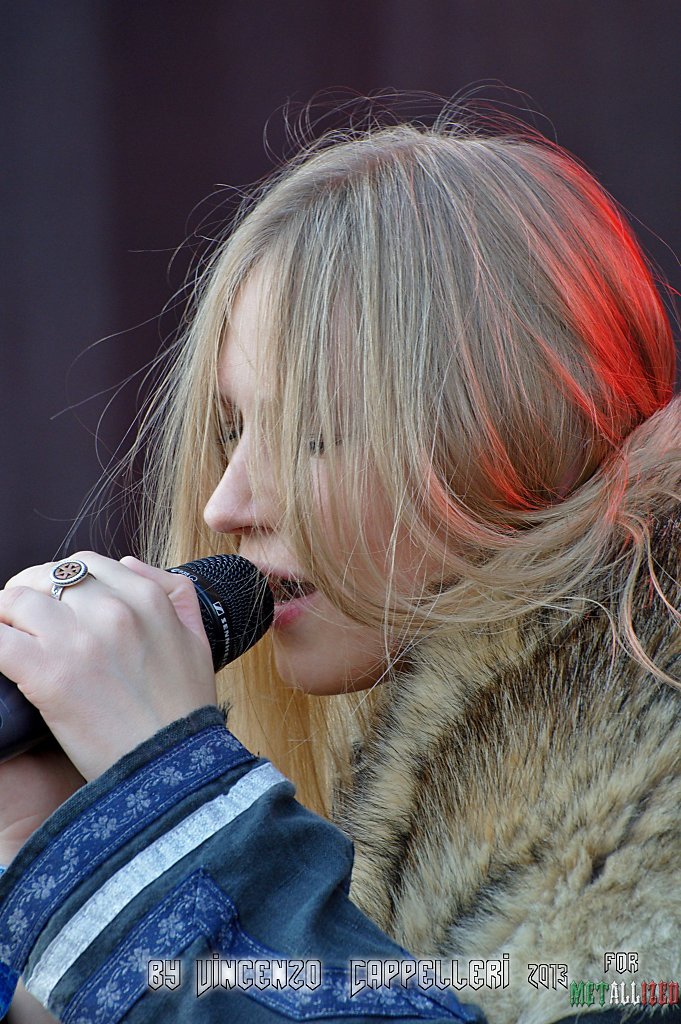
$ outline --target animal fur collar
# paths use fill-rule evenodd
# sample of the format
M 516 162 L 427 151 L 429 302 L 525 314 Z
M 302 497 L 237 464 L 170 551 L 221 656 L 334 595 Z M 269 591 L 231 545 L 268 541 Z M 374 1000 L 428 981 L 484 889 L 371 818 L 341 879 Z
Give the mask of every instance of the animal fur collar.
M 681 980 L 681 691 L 655 679 L 611 643 L 609 625 L 603 613 L 593 607 L 561 629 L 544 616 L 423 644 L 412 671 L 387 683 L 372 732 L 357 761 L 352 789 L 341 802 L 340 822 L 354 840 L 356 856 L 351 896 L 369 916 L 416 957 L 458 958 L 462 975 L 469 959 L 493 959 L 510 954 L 510 987 L 460 991 L 462 999 L 480 1004 L 493 1024 L 537 1024 L 571 1015 L 569 992 L 561 987 L 535 989 L 528 981 L 528 964 L 567 964 L 570 981 Z M 644 646 L 664 671 L 681 678 L 681 629 L 645 587 L 636 597 L 634 623 Z M 680 606 L 681 511 L 671 503 L 659 513 L 652 551 L 676 608 Z M 603 958 L 606 951 L 637 951 L 640 969 L 636 975 L 605 975 Z M 659 431 L 667 431 L 678 449 L 681 439 L 678 399 L 660 417 Z

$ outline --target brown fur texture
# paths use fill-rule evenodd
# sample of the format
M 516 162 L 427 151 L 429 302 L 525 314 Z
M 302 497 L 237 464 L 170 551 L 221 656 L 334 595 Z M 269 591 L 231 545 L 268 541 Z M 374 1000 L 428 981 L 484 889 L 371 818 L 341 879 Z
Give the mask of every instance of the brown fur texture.
M 492 1024 L 543 1024 L 572 1014 L 568 991 L 532 987 L 528 982 L 528 963 L 566 963 L 570 980 L 631 980 L 631 975 L 604 974 L 605 951 L 637 951 L 640 965 L 635 981 L 681 979 L 681 691 L 656 679 L 618 647 L 613 650 L 610 625 L 602 609 L 590 604 L 568 623 L 545 611 L 521 621 L 422 644 L 411 672 L 386 683 L 370 736 L 358 753 L 351 788 L 339 798 L 338 821 L 354 840 L 356 856 L 351 895 L 363 910 L 416 957 L 458 958 L 462 975 L 470 958 L 494 959 L 510 953 L 511 986 L 504 989 L 461 989 L 460 998 L 481 1005 Z M 649 587 L 644 565 L 634 604 L 634 626 L 646 652 L 670 676 L 681 678 L 681 628 Z M 652 511 L 653 551 L 658 577 L 674 608 L 680 606 L 681 505 L 670 503 Z

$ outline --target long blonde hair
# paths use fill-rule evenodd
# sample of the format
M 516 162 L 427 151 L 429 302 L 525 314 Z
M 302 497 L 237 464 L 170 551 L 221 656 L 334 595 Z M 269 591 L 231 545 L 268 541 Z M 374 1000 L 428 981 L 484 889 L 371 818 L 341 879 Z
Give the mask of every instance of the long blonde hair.
M 678 446 L 649 453 L 643 425 L 673 398 L 674 348 L 670 325 L 649 267 L 615 203 L 578 162 L 548 140 L 518 131 L 490 135 L 442 116 L 433 128 L 406 124 L 336 133 L 308 145 L 245 204 L 227 240 L 218 247 L 197 286 L 192 322 L 148 411 L 138 444 L 146 446 L 143 558 L 165 565 L 229 549 L 229 539 L 212 533 L 202 521 L 202 510 L 225 468 L 225 430 L 216 381 L 219 352 L 238 292 L 255 269 L 265 269 L 261 321 L 268 341 L 265 367 L 273 397 L 258 411 L 258 425 L 283 502 L 279 530 L 319 588 L 345 613 L 413 643 L 430 634 L 508 619 L 537 608 L 564 606 L 597 592 L 614 558 L 625 559 L 625 584 L 612 620 L 617 638 L 647 670 L 673 682 L 653 664 L 632 630 L 632 586 L 650 550 L 646 511 L 664 496 L 675 495 L 681 471 Z M 232 705 L 230 724 L 242 741 L 273 759 L 298 785 L 302 799 L 323 810 L 328 787 L 329 732 L 348 731 L 350 716 L 371 705 L 364 697 L 319 698 L 286 689 L 277 678 L 266 640 L 222 675 L 221 690 Z M 436 585 L 401 593 L 391 573 L 399 528 L 442 566 Z M 379 565 L 365 537 L 366 510 L 377 485 L 395 525 L 392 547 Z M 334 493 L 325 522 L 315 511 L 315 459 L 326 459 Z M 376 600 L 374 583 L 383 585 L 384 600 Z

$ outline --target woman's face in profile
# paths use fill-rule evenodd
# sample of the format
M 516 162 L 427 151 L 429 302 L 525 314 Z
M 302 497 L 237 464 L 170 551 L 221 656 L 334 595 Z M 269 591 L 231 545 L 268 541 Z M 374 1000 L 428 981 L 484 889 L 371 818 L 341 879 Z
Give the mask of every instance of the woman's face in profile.
M 279 506 L 276 493 L 265 484 L 255 497 L 251 488 L 253 416 L 257 397 L 266 399 L 267 383 L 258 377 L 258 345 L 262 336 L 258 321 L 258 275 L 253 274 L 245 284 L 232 311 L 231 323 L 220 355 L 219 376 L 221 394 L 236 428 L 229 465 L 204 509 L 204 518 L 211 530 L 239 536 L 239 552 L 268 575 L 275 594 L 275 616 L 272 635 L 278 672 L 287 684 L 312 693 L 329 694 L 368 687 L 382 676 L 386 662 L 383 629 L 355 623 L 331 604 L 309 581 L 302 580 L 302 573 L 287 543 L 287 538 L 278 532 Z M 371 508 L 371 546 L 378 554 L 387 550 L 393 522 Z M 403 549 L 405 569 L 413 573 L 414 553 L 404 541 Z M 320 502 L 323 498 L 325 462 L 318 459 Z M 267 472 L 267 461 L 260 452 L 262 468 Z

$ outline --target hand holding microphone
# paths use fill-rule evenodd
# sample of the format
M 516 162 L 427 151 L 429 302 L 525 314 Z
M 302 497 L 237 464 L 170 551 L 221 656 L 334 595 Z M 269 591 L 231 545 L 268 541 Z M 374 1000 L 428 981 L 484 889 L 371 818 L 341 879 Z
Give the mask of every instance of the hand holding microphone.
M 0 678 L 0 761 L 30 746 L 37 736 L 49 729 L 85 778 L 94 778 L 124 753 L 162 727 L 203 704 L 215 702 L 214 672 L 246 651 L 265 633 L 272 621 L 273 600 L 264 576 L 250 563 L 238 556 L 217 556 L 185 564 L 165 572 L 130 557 L 118 562 L 88 551 L 58 565 L 35 566 L 14 577 L 0 594 L 0 667 L 7 678 Z

